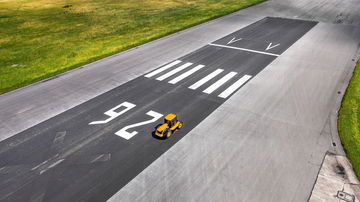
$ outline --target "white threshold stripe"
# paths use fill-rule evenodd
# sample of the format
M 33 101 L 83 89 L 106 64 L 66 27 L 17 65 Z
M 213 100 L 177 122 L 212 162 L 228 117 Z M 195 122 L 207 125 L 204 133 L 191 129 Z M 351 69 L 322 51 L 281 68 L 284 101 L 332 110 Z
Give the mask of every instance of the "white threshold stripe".
M 204 67 L 204 65 L 199 65 L 186 72 L 175 78 L 168 82 L 168 83 L 175 84 L 180 81 L 194 73 Z
M 229 80 L 237 74 L 236 72 L 231 72 L 227 74 L 216 82 L 203 91 L 205 93 L 210 94 L 218 88 Z
M 201 86 L 219 74 L 225 70 L 222 69 L 218 69 L 216 70 L 200 80 L 189 87 L 190 89 L 194 90 Z
M 177 60 L 164 66 L 150 73 L 145 75 L 145 77 L 149 78 L 161 72 L 166 70 L 167 69 L 171 68 L 171 67 L 180 63 L 182 62 L 179 60 Z
M 236 47 L 223 45 L 210 43 L 210 44 L 208 45 L 221 47 L 233 49 L 246 51 L 256 53 L 268 55 L 274 56 L 278 57 L 276 56 L 280 56 L 279 54 L 275 54 L 266 52 L 258 51 L 244 48 L 240 48 Z
M 184 69 L 192 65 L 194 63 L 186 63 L 182 65 L 163 75 L 155 79 L 161 81 L 171 76 Z
M 239 88 L 253 76 L 248 75 L 244 75 L 244 76 L 239 79 L 239 80 L 234 83 L 224 91 L 220 94 L 219 93 L 218 97 L 225 98 L 226 98 L 234 92 Z

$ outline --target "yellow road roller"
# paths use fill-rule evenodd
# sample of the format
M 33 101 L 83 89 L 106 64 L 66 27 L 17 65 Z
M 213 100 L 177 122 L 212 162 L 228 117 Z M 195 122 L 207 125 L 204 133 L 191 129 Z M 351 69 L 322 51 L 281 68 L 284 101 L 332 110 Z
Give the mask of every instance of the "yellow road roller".
M 168 137 L 169 137 L 177 131 L 183 126 L 183 123 L 177 120 L 177 116 L 174 114 L 169 114 L 164 117 L 164 122 L 163 124 L 156 128 L 155 133 L 156 136 L 166 139 Z

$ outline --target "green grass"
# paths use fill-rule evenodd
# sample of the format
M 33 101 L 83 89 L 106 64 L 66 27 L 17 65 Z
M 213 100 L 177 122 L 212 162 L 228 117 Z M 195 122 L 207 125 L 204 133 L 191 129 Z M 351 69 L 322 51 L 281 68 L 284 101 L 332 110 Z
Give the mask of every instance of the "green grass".
M 255 4 L 265 0 L 145 0 L 56 0 L 0 0 L 0 94 L 55 75 L 130 48 L 195 25 Z
M 358 62 L 352 78 L 344 96 L 341 107 L 339 111 L 338 126 L 340 138 L 347 155 L 353 166 L 355 173 L 360 180 L 360 59 Z

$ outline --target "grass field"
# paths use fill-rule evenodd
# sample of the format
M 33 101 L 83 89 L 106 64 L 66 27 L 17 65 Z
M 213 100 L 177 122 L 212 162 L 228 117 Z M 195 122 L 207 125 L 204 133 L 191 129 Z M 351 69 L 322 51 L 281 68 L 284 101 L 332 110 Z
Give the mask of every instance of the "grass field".
M 106 0 L 102 1 L 90 0 L 0 0 L 0 94 L 7 92 L 26 85 L 80 66 L 110 55 L 164 36 L 183 29 L 255 4 L 265 0 L 146 0 Z
M 354 170 L 360 180 L 360 59 L 358 62 L 352 78 L 348 87 L 340 109 L 339 112 L 338 126 L 340 138 L 348 157 L 352 163 Z

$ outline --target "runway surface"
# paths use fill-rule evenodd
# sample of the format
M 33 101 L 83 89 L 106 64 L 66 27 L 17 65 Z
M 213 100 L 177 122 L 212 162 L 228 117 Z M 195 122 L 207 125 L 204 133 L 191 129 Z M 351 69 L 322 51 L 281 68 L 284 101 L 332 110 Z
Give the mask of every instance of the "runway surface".
M 0 201 L 105 201 L 108 197 L 110 201 L 306 201 L 309 197 L 326 152 L 342 153 L 336 130 L 336 111 L 358 55 L 360 37 L 358 0 L 343 1 L 272 0 L 201 25 L 88 65 L 52 79 L 0 96 Z M 151 133 L 166 113 L 177 113 L 185 125 L 181 131 L 165 141 L 154 138 Z M 279 16 L 284 18 L 274 18 L 266 16 Z
M 266 18 L 224 37 L 194 52 L 124 84 L 110 91 L 8 139 L 0 143 L 0 171 L 1 175 L 0 190 L 0 200 L 27 201 L 40 197 L 44 201 L 104 201 L 112 195 L 183 137 L 241 87 L 254 77 L 271 62 L 314 26 L 316 22 L 275 18 Z M 167 140 L 160 140 L 151 135 L 156 125 L 162 122 L 163 115 L 175 112 L 184 123 L 183 129 Z

